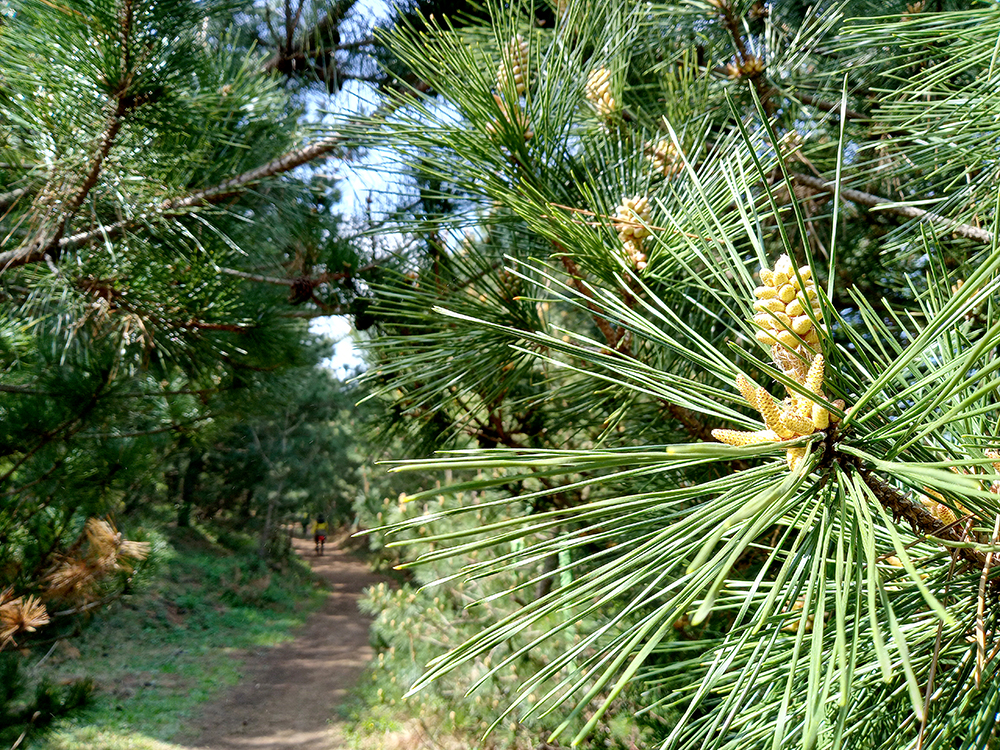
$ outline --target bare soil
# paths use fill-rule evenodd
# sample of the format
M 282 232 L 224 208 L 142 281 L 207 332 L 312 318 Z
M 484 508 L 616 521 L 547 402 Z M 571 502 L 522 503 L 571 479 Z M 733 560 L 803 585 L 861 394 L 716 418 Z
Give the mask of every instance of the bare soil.
M 312 540 L 294 539 L 295 549 L 329 585 L 329 594 L 322 607 L 312 615 L 293 640 L 279 646 L 254 652 L 246 658 L 241 682 L 203 707 L 191 723 L 191 730 L 181 741 L 186 747 L 213 750 L 331 750 L 345 747 L 341 722 L 336 711 L 372 656 L 369 640 L 370 619 L 358 610 L 358 601 L 364 588 L 384 580 L 370 571 L 362 561 L 328 543 L 324 556 L 315 556 Z

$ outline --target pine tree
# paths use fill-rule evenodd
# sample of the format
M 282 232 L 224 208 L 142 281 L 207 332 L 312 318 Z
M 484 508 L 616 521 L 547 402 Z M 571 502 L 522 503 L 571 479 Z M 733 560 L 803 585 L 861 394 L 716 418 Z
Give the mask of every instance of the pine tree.
M 372 40 L 341 33 L 355 2 L 205 3 L 183 0 L 0 1 L 0 650 L 0 734 L 15 744 L 85 698 L 90 688 L 59 689 L 18 679 L 18 665 L 34 645 L 69 635 L 81 617 L 131 590 L 148 548 L 134 538 L 167 518 L 184 525 L 219 513 L 260 529 L 263 553 L 292 503 L 347 504 L 325 472 L 301 473 L 267 493 L 295 460 L 340 444 L 329 405 L 305 405 L 304 383 L 322 400 L 331 394 L 329 378 L 314 371 L 322 355 L 307 328 L 310 317 L 350 312 L 370 258 L 363 258 L 342 231 L 335 183 L 307 167 L 341 151 L 344 139 L 304 118 L 304 108 L 352 77 L 369 78 L 362 65 Z M 239 486 L 217 487 L 226 477 L 223 459 L 251 454 Z M 289 417 L 281 441 L 288 456 L 273 459 L 272 416 L 284 406 Z M 259 431 L 259 450 L 247 450 L 248 431 Z
M 584 622 L 588 628 L 521 685 L 508 713 L 551 717 L 554 741 L 581 743 L 625 689 L 641 695 L 642 710 L 663 717 L 663 747 L 980 748 L 998 746 L 996 544 L 1000 537 L 1000 442 L 997 409 L 998 164 L 993 124 L 1000 107 L 996 54 L 1000 14 L 995 4 L 767 4 L 721 0 L 687 3 L 597 4 L 560 1 L 545 24 L 530 5 L 492 4 L 490 23 L 457 27 L 433 21 L 389 36 L 387 47 L 436 94 L 393 98 L 393 114 L 382 130 L 357 129 L 357 139 L 394 150 L 414 174 L 426 212 L 400 212 L 398 229 L 420 252 L 377 284 L 369 349 L 371 381 L 402 429 L 450 452 L 400 467 L 454 472 L 452 491 L 480 501 L 436 510 L 440 487 L 411 494 L 429 510 L 385 529 L 429 545 L 413 565 L 485 550 L 462 569 L 468 579 L 490 579 L 524 567 L 538 593 L 432 663 L 413 691 L 474 662 L 482 682 Z M 481 513 L 485 505 L 508 512 L 493 523 L 450 524 L 454 514 Z M 533 627 L 558 619 L 548 637 Z
M 305 407 L 300 387 L 308 381 L 317 397 L 329 396 L 329 379 L 312 371 L 322 356 L 306 328 L 312 316 L 349 313 L 370 258 L 363 259 L 341 228 L 333 180 L 298 169 L 334 154 L 344 139 L 303 119 L 304 105 L 358 73 L 359 50 L 370 50 L 371 40 L 338 37 L 354 3 L 218 4 L 171 0 L 84 0 L 59 3 L 14 0 L 0 4 L 0 652 L 11 684 L 0 698 L 3 736 L 36 730 L 61 703 L 68 709 L 79 703 L 46 688 L 34 699 L 18 700 L 17 663 L 33 644 L 67 634 L 79 616 L 128 592 L 145 553 L 141 529 L 173 517 L 180 525 L 213 514 L 255 514 L 264 553 L 283 516 L 268 513 L 268 483 L 289 466 L 269 467 L 261 450 L 241 486 L 211 493 L 218 454 L 247 453 L 235 424 L 260 431 L 266 449 L 268 418 L 283 405 L 306 412 L 283 442 L 291 456 L 338 445 L 329 407 Z M 348 504 L 320 471 L 278 487 L 281 514 L 291 502 Z

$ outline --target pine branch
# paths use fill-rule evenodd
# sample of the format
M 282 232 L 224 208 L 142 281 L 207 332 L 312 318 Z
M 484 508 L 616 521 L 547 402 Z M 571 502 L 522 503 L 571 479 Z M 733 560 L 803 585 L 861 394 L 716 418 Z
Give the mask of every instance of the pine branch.
M 936 516 L 922 504 L 912 499 L 896 488 L 875 475 L 870 470 L 859 463 L 854 463 L 855 467 L 862 480 L 882 506 L 891 512 L 895 518 L 904 518 L 909 522 L 915 533 L 921 533 L 926 536 L 964 544 L 969 541 L 955 524 L 947 524 Z M 964 546 L 953 548 L 956 553 L 979 570 L 985 569 L 988 564 L 987 555 L 977 550 Z M 992 585 L 996 587 L 1000 586 L 1000 579 L 995 579 Z
M 267 163 L 210 187 L 180 198 L 162 201 L 156 214 L 163 217 L 183 215 L 194 208 L 217 203 L 240 193 L 254 183 L 272 176 L 283 173 L 326 155 L 345 140 L 338 133 L 301 148 L 287 153 Z M 103 239 L 113 238 L 128 229 L 136 226 L 148 216 L 143 216 L 138 220 L 123 221 L 57 239 L 59 253 Z M 0 253 L 0 274 L 10 269 L 44 260 L 47 251 L 43 248 L 27 252 L 21 249 Z M 53 245 L 50 241 L 46 247 Z
M 253 169 L 228 179 L 216 185 L 179 198 L 166 200 L 160 204 L 156 213 L 161 217 L 170 217 L 182 215 L 195 208 L 215 204 L 239 194 L 253 184 L 269 177 L 284 173 L 317 159 L 325 157 L 345 142 L 348 137 L 335 133 L 314 143 L 289 152 Z M 135 219 L 117 222 L 58 239 L 58 254 L 97 241 L 111 239 L 151 218 L 147 213 Z M 0 275 L 10 269 L 45 260 L 45 254 L 33 253 L 27 254 L 19 249 L 0 253 Z M 400 101 L 389 101 L 377 110 L 369 119 L 377 128 L 400 105 Z M 412 94 L 425 93 L 431 89 L 427 84 L 419 83 L 408 92 Z
M 314 54 L 319 50 L 311 49 L 306 49 L 299 47 L 290 53 L 277 53 L 267 60 L 262 66 L 262 71 L 269 72 L 282 69 L 289 62 L 294 63 L 307 60 L 310 54 Z M 341 43 L 324 48 L 322 52 L 331 52 L 351 50 L 374 46 L 376 41 L 374 37 L 367 37 L 356 41 Z M 351 77 L 341 74 L 343 80 Z M 383 80 L 379 78 L 375 80 Z
M 593 294 L 583 281 L 582 273 L 576 264 L 563 247 L 559 243 L 555 243 L 557 248 L 561 252 L 560 258 L 569 276 L 571 283 L 577 291 L 586 301 L 586 305 L 591 312 L 593 321 L 604 336 L 609 348 L 614 351 L 618 351 L 619 337 L 617 333 L 603 316 L 599 307 L 593 302 Z M 620 352 L 627 356 L 627 352 Z
M 808 94 L 802 93 L 797 93 L 793 96 L 802 103 L 816 108 L 826 112 L 832 112 L 839 115 L 841 111 L 841 106 L 840 102 L 828 102 Z M 872 121 L 870 117 L 860 112 L 847 108 L 844 112 L 845 117 L 850 120 Z
M 62 240 L 69 224 L 97 182 L 103 166 L 104 161 L 109 154 L 122 125 L 122 102 L 120 99 L 116 110 L 108 119 L 99 149 L 92 160 L 90 169 L 74 195 L 70 198 L 62 212 L 55 230 L 50 233 L 44 221 L 42 227 L 35 237 L 28 245 L 0 254 L 0 273 L 10 268 L 41 261 L 58 259 L 63 247 Z
M 763 61 L 755 55 L 750 54 L 742 34 L 739 19 L 736 18 L 729 0 L 710 0 L 711 4 L 718 9 L 723 24 L 729 32 L 737 49 L 737 68 L 741 77 L 748 78 L 769 118 L 774 116 L 776 109 L 772 96 L 774 89 L 770 87 L 764 77 L 764 70 Z
M 110 384 L 114 372 L 110 369 L 106 369 L 102 378 L 88 400 L 81 406 L 79 412 L 58 425 L 42 433 L 35 445 L 23 453 L 0 479 L 0 487 L 12 478 L 19 468 L 41 449 L 56 439 L 61 437 L 67 439 L 82 429 L 88 416 L 97 406 L 105 390 Z
M 9 267 L 40 261 L 54 262 L 62 252 L 62 240 L 70 223 L 98 181 L 105 161 L 114 145 L 127 114 L 141 103 L 142 97 L 135 96 L 127 83 L 123 83 L 113 98 L 111 110 L 106 120 L 100 145 L 92 159 L 90 167 L 75 193 L 63 204 L 56 228 L 50 235 L 46 220 L 41 221 L 41 227 L 34 239 L 27 245 L 0 255 L 0 274 Z M 130 80 L 132 71 L 131 48 L 130 40 L 132 35 L 134 18 L 132 0 L 126 0 L 119 14 L 120 22 L 119 35 L 122 57 L 121 63 L 124 81 Z
M 0 393 L 14 393 L 26 395 L 44 395 L 49 396 L 55 395 L 51 392 L 34 389 L 29 386 L 11 385 L 0 384 Z
M 560 258 L 570 277 L 571 283 L 580 295 L 585 299 L 595 324 L 604 336 L 611 350 L 624 357 L 632 358 L 632 354 L 626 340 L 616 332 L 605 318 L 593 300 L 593 294 L 583 281 L 582 273 L 569 255 L 559 243 L 554 243 L 561 253 Z M 659 400 L 674 419 L 678 421 L 692 438 L 714 443 L 710 427 L 699 420 L 691 410 L 664 399 Z M 737 470 L 747 467 L 743 461 L 733 461 L 733 466 Z
M 179 423 L 174 423 L 158 428 L 153 429 L 129 432 L 113 433 L 80 433 L 79 438 L 104 439 L 114 439 L 139 437 L 159 434 L 176 431 L 182 431 L 186 428 L 201 422 L 215 418 L 216 414 L 207 414 Z
M 24 195 L 28 192 L 28 188 L 19 188 L 0 194 L 0 211 L 5 211 Z
M 281 317 L 291 318 L 310 319 L 340 315 L 346 315 L 352 312 L 351 308 L 344 306 L 332 306 L 324 310 L 299 310 L 282 313 Z
M 295 71 L 295 62 L 328 50 L 328 49 L 316 44 L 316 40 L 335 31 L 346 14 L 355 3 L 355 0 L 342 0 L 332 4 L 325 15 L 311 28 L 302 33 L 298 45 L 293 45 L 293 36 L 304 2 L 300 6 L 294 20 L 286 7 L 286 28 L 285 49 L 275 54 L 264 63 L 261 68 L 264 72 L 278 71 L 288 74 Z M 341 49 L 339 45 L 330 49 Z
M 913 218 L 937 224 L 951 232 L 966 238 L 989 244 L 993 243 L 993 235 L 989 231 L 953 220 L 935 213 L 909 206 L 901 206 L 886 198 L 856 190 L 842 187 L 840 191 L 840 197 L 847 201 L 870 207 L 885 206 L 884 211 L 909 218 Z M 823 192 L 834 193 L 837 185 L 833 182 L 802 174 L 795 173 L 791 175 L 793 180 L 801 184 Z
M 218 270 L 223 274 L 261 283 L 293 287 L 300 285 L 309 285 L 313 287 L 326 283 L 343 280 L 352 276 L 378 268 L 377 264 L 369 264 L 355 270 L 351 269 L 338 272 L 323 272 L 316 276 L 284 277 L 276 277 L 250 273 L 221 266 Z

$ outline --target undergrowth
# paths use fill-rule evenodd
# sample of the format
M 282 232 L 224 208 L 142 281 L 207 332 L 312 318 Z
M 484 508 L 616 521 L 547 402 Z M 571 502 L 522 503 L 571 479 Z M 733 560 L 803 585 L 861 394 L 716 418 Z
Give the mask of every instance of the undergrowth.
M 523 703 L 494 725 L 494 721 L 513 703 L 518 688 L 534 679 L 559 649 L 571 647 L 594 626 L 592 617 L 584 617 L 562 630 L 558 618 L 544 618 L 518 638 L 500 645 L 464 670 L 457 670 L 411 694 L 407 693 L 437 656 L 507 616 L 529 598 L 543 595 L 549 586 L 564 584 L 569 573 L 556 571 L 566 560 L 539 561 L 537 565 L 509 570 L 488 580 L 470 580 L 460 572 L 463 564 L 495 557 L 496 549 L 472 549 L 464 561 L 456 558 L 439 559 L 413 568 L 412 576 L 395 588 L 380 584 L 367 590 L 360 607 L 375 618 L 371 633 L 376 656 L 353 695 L 351 740 L 355 747 L 382 750 L 430 748 L 437 750 L 528 750 L 539 747 L 565 716 L 558 707 L 524 716 L 564 675 L 541 681 Z M 655 717 L 634 718 L 627 694 L 617 701 L 617 709 L 599 725 L 588 746 L 623 750 L 647 745 L 662 723 Z M 385 568 L 434 550 L 436 543 L 420 541 L 428 529 L 421 527 L 385 539 L 376 531 L 369 540 Z M 369 527 L 391 524 L 432 511 L 445 511 L 454 501 L 443 497 L 432 508 L 423 503 L 385 501 L 377 512 L 360 520 Z M 473 514 L 448 517 L 449 530 L 494 522 L 511 509 L 484 505 Z M 517 655 L 514 650 L 549 630 L 557 631 L 541 646 Z M 499 672 L 489 675 L 490 667 L 507 660 Z M 387 541 L 404 542 L 401 546 L 383 547 Z M 480 602 L 499 591 L 511 593 Z

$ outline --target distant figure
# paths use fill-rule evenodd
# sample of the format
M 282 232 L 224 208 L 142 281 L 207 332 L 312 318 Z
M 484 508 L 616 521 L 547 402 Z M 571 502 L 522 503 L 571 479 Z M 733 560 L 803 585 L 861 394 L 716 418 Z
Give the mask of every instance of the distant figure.
M 318 515 L 313 527 L 315 547 L 317 555 L 322 555 L 328 528 L 328 525 L 323 515 Z

